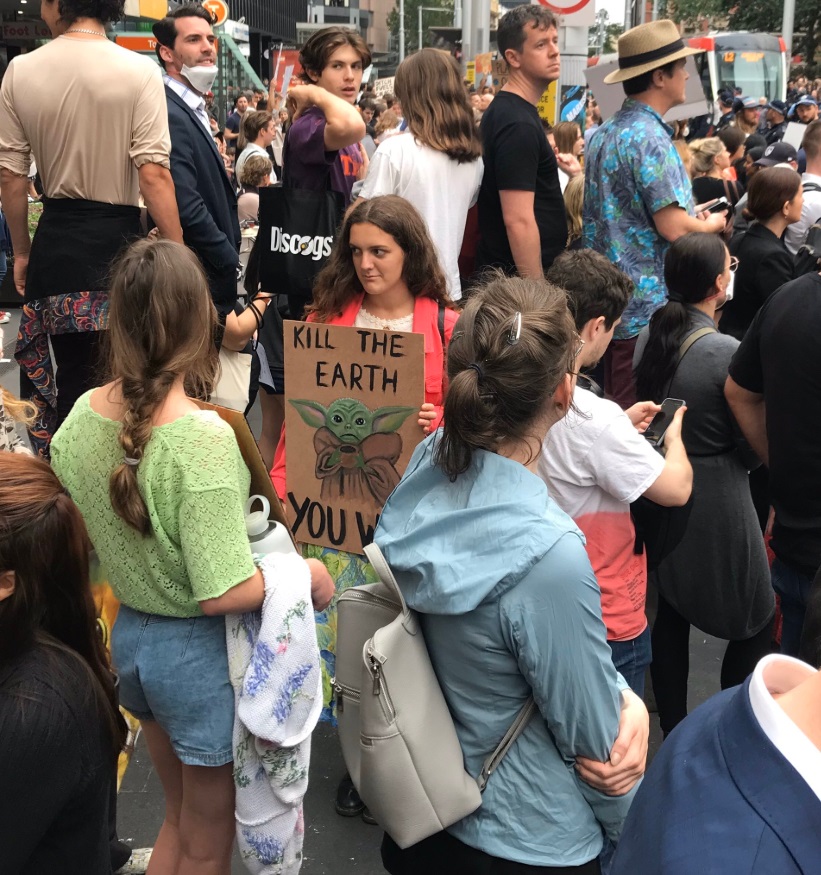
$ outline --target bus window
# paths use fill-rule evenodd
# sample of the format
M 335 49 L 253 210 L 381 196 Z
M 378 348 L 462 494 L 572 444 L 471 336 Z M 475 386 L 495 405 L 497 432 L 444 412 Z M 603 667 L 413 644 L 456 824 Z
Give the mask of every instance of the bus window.
M 769 100 L 780 96 L 782 92 L 782 64 L 781 53 L 774 51 L 725 51 L 716 53 L 718 72 L 718 79 L 722 87 L 741 88 L 743 95 L 756 98 L 765 97 Z

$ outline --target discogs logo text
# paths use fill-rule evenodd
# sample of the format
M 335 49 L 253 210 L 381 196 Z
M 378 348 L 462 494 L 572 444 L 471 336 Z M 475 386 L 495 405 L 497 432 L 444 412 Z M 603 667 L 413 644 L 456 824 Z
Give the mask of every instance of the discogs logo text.
M 303 255 L 316 261 L 329 256 L 332 248 L 333 238 L 321 236 L 307 236 L 284 233 L 281 228 L 274 226 L 271 233 L 271 251 L 286 254 Z

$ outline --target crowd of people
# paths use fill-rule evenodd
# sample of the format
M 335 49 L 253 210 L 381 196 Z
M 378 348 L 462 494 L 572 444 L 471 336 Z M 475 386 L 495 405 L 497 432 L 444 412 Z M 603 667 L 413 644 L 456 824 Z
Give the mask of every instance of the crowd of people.
M 424 339 L 424 398 L 415 418 L 419 441 L 401 480 L 385 502 L 374 536 L 419 624 L 472 777 L 531 698 L 535 711 L 489 779 L 479 809 L 408 848 L 384 834 L 381 857 L 387 872 L 647 875 L 816 873 L 821 850 L 821 460 L 816 449 L 821 400 L 817 363 L 821 318 L 821 130 L 815 85 L 797 79 L 791 105 L 723 92 L 718 118 L 670 127 L 664 116 L 685 100 L 687 47 L 673 21 L 655 21 L 624 33 L 605 87 L 624 89 L 623 107 L 607 120 L 591 99 L 584 123 L 544 124 L 536 104 L 560 72 L 558 21 L 545 6 L 519 5 L 501 17 L 496 40 L 509 72 L 501 89 L 468 89 L 452 56 L 427 47 L 405 58 L 384 101 L 361 87 L 371 52 L 357 32 L 320 28 L 301 49 L 302 78 L 283 94 L 241 91 L 222 131 L 210 109 L 217 54 L 211 12 L 182 4 L 153 26 L 158 65 L 109 42 L 105 28 L 122 14 L 122 0 L 42 0 L 53 41 L 9 64 L 0 89 L 0 182 L 22 312 L 16 348 L 21 395 L 0 395 L 0 784 L 0 868 L 11 873 L 117 871 L 130 854 L 116 833 L 116 759 L 126 737 L 119 705 L 139 721 L 165 796 L 165 814 L 147 869 L 149 875 L 228 875 L 236 836 L 249 872 L 298 873 L 302 859 L 308 738 L 318 719 L 337 724 L 337 600 L 346 589 L 378 580 L 367 556 L 306 543 L 298 555 L 260 557 L 251 550 L 245 516 L 251 478 L 230 425 L 198 402 L 220 396 L 228 354 L 252 356 L 245 413 L 258 389 L 263 423 L 258 447 L 279 498 L 287 497 L 286 455 L 306 451 L 284 428 L 283 320 L 419 333 Z M 273 193 L 334 193 L 340 223 L 307 298 L 293 286 L 271 288 L 259 264 L 272 236 L 261 209 Z M 692 627 L 727 642 L 719 677 L 722 692 L 688 716 L 689 635 Z M 243 723 L 231 640 L 275 635 L 253 687 L 277 718 Z M 120 604 L 108 655 L 98 632 L 88 575 L 93 548 Z M 376 823 L 350 774 L 336 789 L 336 812 Z M 31 157 L 43 186 L 43 213 L 32 241 L 27 223 Z M 649 675 L 665 742 L 647 768 Z M 800 150 L 781 141 L 792 113 L 805 127 Z M 105 140 L 88 137 L 89 112 L 106 124 Z M 240 259 L 244 232 L 259 228 L 250 259 Z

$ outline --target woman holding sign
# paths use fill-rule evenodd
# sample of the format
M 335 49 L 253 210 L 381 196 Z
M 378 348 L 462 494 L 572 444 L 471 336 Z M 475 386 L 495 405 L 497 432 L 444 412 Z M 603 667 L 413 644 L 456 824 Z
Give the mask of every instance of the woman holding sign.
M 444 361 L 457 314 L 449 302 L 446 279 L 423 218 L 409 202 L 390 194 L 359 203 L 347 215 L 328 262 L 318 276 L 308 321 L 333 325 L 421 333 L 424 337 L 425 402 L 419 412 L 418 425 L 425 434 L 440 426 L 445 388 Z M 378 577 L 362 555 L 313 545 L 304 545 L 304 556 L 319 559 L 328 569 L 335 582 L 337 595 L 352 586 L 375 582 Z M 336 708 L 331 681 L 334 674 L 336 642 L 336 596 L 326 611 L 317 614 L 318 634 L 323 660 L 324 707 L 322 718 L 336 725 Z M 337 812 L 344 816 L 355 816 L 365 809 L 347 775 L 337 791 Z M 286 436 L 283 431 L 271 473 L 273 484 L 282 501 L 286 502 Z M 341 388 L 340 399 L 347 394 Z

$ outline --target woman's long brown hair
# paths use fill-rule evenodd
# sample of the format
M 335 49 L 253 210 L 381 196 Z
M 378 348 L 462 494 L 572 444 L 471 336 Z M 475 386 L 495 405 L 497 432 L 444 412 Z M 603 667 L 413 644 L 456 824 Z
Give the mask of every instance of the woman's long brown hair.
M 350 231 L 353 225 L 367 223 L 372 224 L 392 237 L 404 253 L 403 279 L 414 297 L 429 297 L 447 307 L 454 307 L 447 294 L 447 281 L 439 262 L 436 248 L 430 237 L 424 220 L 415 207 L 403 198 L 395 195 L 384 195 L 358 203 L 346 216 L 327 263 L 316 279 L 313 291 L 313 304 L 308 310 L 316 321 L 325 322 L 340 315 L 349 302 L 364 291 L 356 273 L 350 247 Z
M 217 318 L 203 270 L 194 254 L 184 246 L 165 240 L 154 241 L 142 240 L 131 246 L 115 265 L 111 285 L 108 341 L 110 378 L 120 381 L 124 410 L 118 438 L 125 456 L 138 464 L 127 464 L 123 461 L 115 467 L 110 480 L 110 496 L 114 512 L 136 530 L 147 536 L 151 530 L 149 515 L 137 481 L 138 468 L 152 431 L 152 417 L 178 377 L 184 378 L 188 390 L 197 397 L 209 397 L 218 367 L 218 355 L 214 343 Z
M 481 141 L 474 120 L 473 114 L 457 63 L 448 53 L 426 47 L 406 58 L 396 71 L 395 90 L 410 132 L 421 143 L 437 151 L 443 152 L 459 163 L 474 161 L 482 155 Z
M 66 658 L 75 658 L 88 674 L 91 704 L 97 708 L 111 741 L 113 754 L 119 752 L 124 745 L 127 728 L 117 706 L 113 679 L 98 625 L 89 582 L 89 556 L 90 544 L 82 517 L 52 470 L 45 462 L 26 455 L 0 453 L 0 572 L 14 571 L 15 591 L 0 603 L 0 662 L 17 658 L 39 642 L 52 657 L 47 664 L 58 690 L 66 677 Z

